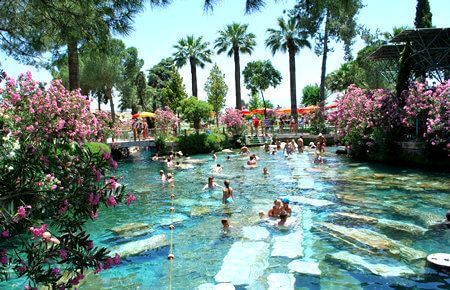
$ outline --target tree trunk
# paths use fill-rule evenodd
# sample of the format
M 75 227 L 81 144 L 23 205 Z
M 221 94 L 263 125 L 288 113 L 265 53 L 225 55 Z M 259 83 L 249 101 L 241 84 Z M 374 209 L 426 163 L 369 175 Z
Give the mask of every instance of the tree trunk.
M 264 98 L 263 91 L 261 91 L 261 95 L 263 103 L 264 111 L 264 116 L 266 119 L 266 103 Z
M 324 38 L 323 51 L 322 60 L 321 77 L 320 88 L 320 92 L 319 97 L 320 95 L 320 101 L 319 105 L 321 109 L 321 111 L 324 106 L 325 100 L 325 87 L 326 67 L 328 48 L 328 40 L 329 30 L 328 32 L 329 26 L 328 28 L 329 22 L 329 11 L 327 8 L 327 11 L 325 21 L 325 29 Z
M 296 92 L 296 82 L 295 57 L 295 53 L 296 53 L 295 49 L 293 45 L 289 45 L 289 51 L 288 49 L 289 57 L 289 64 L 290 82 L 290 86 L 291 108 L 291 114 L 294 118 L 296 123 L 298 122 L 297 101 Z
M 67 45 L 68 59 L 69 81 L 69 89 L 72 90 L 79 89 L 80 87 L 79 63 L 78 51 L 77 46 L 77 41 L 69 41 Z
M 192 95 L 196 97 L 198 97 L 197 82 L 196 68 L 196 64 L 194 59 L 190 58 L 190 64 L 192 80 Z
M 107 92 L 107 96 L 109 100 L 110 104 L 111 116 L 112 122 L 115 123 L 115 115 L 113 99 L 112 91 L 112 87 L 108 87 L 106 90 Z
M 98 103 L 98 110 L 101 111 L 101 97 L 99 96 L 97 97 Z
M 242 108 L 241 96 L 240 77 L 240 64 L 239 47 L 235 46 L 237 47 L 233 47 L 234 60 L 235 64 L 235 80 L 236 100 L 236 109 L 237 109 L 241 110 Z
M 216 124 L 218 128 L 219 126 L 219 112 L 216 112 Z
M 196 134 L 199 134 L 200 124 L 200 120 L 194 120 L 194 128 L 196 132 Z

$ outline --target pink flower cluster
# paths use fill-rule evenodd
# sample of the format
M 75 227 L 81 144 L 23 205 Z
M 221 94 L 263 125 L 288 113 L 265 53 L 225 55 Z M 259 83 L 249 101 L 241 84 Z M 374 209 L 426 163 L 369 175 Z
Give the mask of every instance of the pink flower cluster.
M 233 134 L 238 134 L 239 132 L 242 128 L 244 124 L 244 121 L 242 116 L 241 111 L 233 108 L 227 108 L 221 119 L 221 122 L 226 125 L 229 130 L 233 132 Z
M 45 224 L 40 227 L 36 228 L 34 227 L 30 227 L 30 232 L 33 234 L 34 238 L 38 238 L 42 237 L 43 233 L 45 232 L 49 225 Z
M 108 130 L 112 130 L 113 125 L 108 116 L 98 112 L 100 120 L 90 111 L 90 100 L 85 96 L 81 95 L 80 90 L 73 91 L 69 91 L 65 88 L 60 80 L 52 81 L 50 86 L 46 91 L 38 82 L 33 81 L 31 73 L 27 72 L 26 74 L 22 74 L 17 81 L 11 78 L 7 78 L 4 90 L 0 90 L 1 107 L 5 115 L 13 117 L 17 130 L 13 132 L 16 136 L 20 136 L 25 133 L 33 139 L 44 136 L 47 140 L 65 139 L 69 141 L 82 142 L 89 140 L 98 140 L 104 137 L 99 135 Z
M 134 195 L 130 192 L 129 192 L 126 197 L 126 204 L 129 206 L 131 203 L 136 201 L 136 199 L 135 195 Z
M 0 262 L 2 265 L 6 265 L 8 262 L 8 258 L 6 254 L 7 254 L 7 250 L 5 249 L 1 249 L 0 252 Z
M 440 84 L 435 87 L 428 87 L 426 83 L 417 83 L 408 90 L 403 93 L 405 100 L 404 110 L 401 122 L 405 126 L 411 128 L 415 127 L 417 121 L 423 132 L 421 137 L 432 145 L 444 144 L 448 141 L 450 129 L 450 79 L 445 83 Z
M 155 121 L 156 125 L 159 129 L 165 133 L 168 129 L 172 128 L 172 126 L 177 124 L 179 121 L 179 119 L 170 108 L 166 106 L 167 107 L 161 108 L 163 109 L 159 108 L 155 111 Z
M 354 85 L 350 85 L 344 95 L 338 97 L 337 101 L 338 105 L 336 109 L 328 115 L 328 120 L 335 125 L 338 130 L 339 136 L 343 137 L 348 135 L 352 132 L 358 132 L 361 136 L 369 133 L 374 127 L 387 128 L 391 128 L 398 123 L 399 117 L 399 112 L 397 103 L 392 93 L 384 89 L 368 90 L 362 89 Z

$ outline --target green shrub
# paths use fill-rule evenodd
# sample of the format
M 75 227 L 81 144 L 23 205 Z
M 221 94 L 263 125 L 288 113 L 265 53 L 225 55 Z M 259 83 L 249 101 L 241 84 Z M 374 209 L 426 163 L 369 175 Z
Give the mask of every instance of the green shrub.
M 166 142 L 163 136 L 158 136 L 155 142 L 156 149 L 160 154 L 164 154 L 166 150 Z
M 88 142 L 84 144 L 86 145 L 85 146 L 91 153 L 95 155 L 99 154 L 101 155 L 104 153 L 109 153 L 111 152 L 110 148 L 107 144 L 98 142 Z
M 179 136 L 179 149 L 184 153 L 190 155 L 197 154 L 201 154 L 208 153 L 212 151 L 218 151 L 222 149 L 222 146 L 226 140 L 226 136 L 222 134 L 214 133 L 208 135 L 204 133 L 199 134 L 193 134 L 185 136 Z

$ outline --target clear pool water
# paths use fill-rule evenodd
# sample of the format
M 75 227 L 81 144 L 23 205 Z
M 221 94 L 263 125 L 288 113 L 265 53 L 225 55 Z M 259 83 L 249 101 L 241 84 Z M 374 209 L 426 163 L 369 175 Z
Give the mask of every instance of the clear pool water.
M 256 169 L 244 168 L 246 159 L 235 154 L 220 154 L 215 163 L 209 155 L 191 157 L 204 161 L 187 170 L 174 169 L 175 183 L 175 214 L 174 249 L 175 257 L 172 278 L 172 289 L 196 289 L 206 283 L 216 284 L 215 277 L 224 265 L 224 259 L 234 244 L 242 242 L 246 245 L 234 259 L 237 265 L 246 260 L 252 251 L 251 245 L 264 244 L 269 251 L 258 254 L 257 268 L 248 285 L 235 285 L 237 289 L 269 289 L 268 277 L 274 273 L 289 273 L 288 264 L 295 260 L 317 263 L 321 272 L 321 276 L 293 273 L 294 289 L 450 289 L 450 276 L 433 270 L 425 266 L 424 260 L 414 261 L 404 252 L 413 251 L 419 253 L 450 252 L 450 229 L 425 231 L 435 220 L 442 220 L 450 206 L 450 181 L 448 173 L 425 171 L 362 163 L 328 153 L 326 165 L 314 165 L 312 153 L 295 154 L 287 159 L 280 154 L 273 156 L 258 150 L 257 155 L 261 157 Z M 129 160 L 120 162 L 117 175 L 123 176 L 122 183 L 137 193 L 138 202 L 131 207 L 121 206 L 113 210 L 103 209 L 98 220 L 88 224 L 88 229 L 96 243 L 110 247 L 160 234 L 169 235 L 170 213 L 170 194 L 172 190 L 158 180 L 159 169 L 165 169 L 163 163 L 150 161 L 150 151 L 141 151 Z M 169 250 L 167 246 L 124 259 L 120 266 L 88 277 L 81 285 L 80 289 L 169 289 Z M 275 198 L 290 196 L 297 227 L 288 232 L 278 230 L 259 223 L 258 210 L 269 210 Z M 221 202 L 221 191 L 201 191 L 217 162 L 224 168 L 215 181 L 222 184 L 225 178 L 230 179 L 235 197 L 234 205 L 224 206 Z M 297 247 L 303 248 L 302 256 L 294 258 L 271 256 L 276 238 L 295 232 L 300 235 L 298 245 L 285 246 L 286 255 Z M 108 229 L 133 222 L 149 223 L 151 230 L 148 234 L 137 237 L 119 237 Z M 392 273 L 393 267 L 408 267 L 412 274 L 389 277 L 375 274 L 370 270 Z M 266 228 L 270 235 L 254 242 L 251 234 L 243 234 L 250 229 Z M 363 266 L 360 262 L 339 260 L 331 255 L 343 251 L 346 257 L 361 257 L 369 266 Z M 225 216 L 229 219 L 233 227 L 230 233 L 222 232 L 221 221 Z M 400 251 L 383 249 L 383 239 L 405 250 Z M 382 240 L 380 248 L 374 247 L 374 235 Z M 261 170 L 265 166 L 269 168 L 270 175 L 264 177 Z M 355 229 L 358 240 L 348 236 L 352 231 L 346 229 Z M 344 231 L 332 231 L 327 225 L 332 224 Z M 344 216 L 349 213 L 360 216 Z M 229 155 L 232 161 L 224 160 Z

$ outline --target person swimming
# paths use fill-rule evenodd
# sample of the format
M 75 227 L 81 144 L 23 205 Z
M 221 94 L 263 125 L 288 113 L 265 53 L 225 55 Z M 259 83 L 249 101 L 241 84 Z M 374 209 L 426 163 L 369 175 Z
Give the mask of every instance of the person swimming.
M 159 154 L 157 153 L 152 157 L 152 161 L 157 161 L 159 158 Z
M 282 202 L 278 199 L 277 198 L 274 202 L 274 206 L 269 210 L 268 215 L 270 217 L 279 217 L 280 214 L 282 210 Z
M 254 167 L 257 166 L 257 162 L 254 156 L 252 154 L 249 158 L 248 162 L 247 160 L 247 165 L 250 166 Z
M 247 146 L 245 145 L 243 145 L 240 151 L 240 154 L 245 155 L 249 153 L 249 150 Z
M 167 180 L 166 175 L 165 175 L 163 170 L 160 170 L 159 174 L 160 176 L 161 181 L 165 182 Z
M 215 176 L 211 176 L 209 177 L 208 178 L 208 182 L 203 188 L 203 190 L 208 189 L 212 189 L 216 187 L 220 187 L 223 188 L 222 186 L 216 183 L 215 184 L 214 177 Z
M 264 167 L 263 170 L 263 175 L 269 175 L 269 172 L 267 167 Z
M 288 198 L 284 198 L 280 201 L 282 201 L 282 210 L 286 212 L 288 216 L 291 216 L 292 214 L 292 209 L 289 205 L 290 202 Z
M 213 168 L 213 172 L 216 173 L 220 173 L 222 170 L 222 168 L 220 164 L 217 164 L 216 167 Z
M 230 186 L 230 182 L 229 180 L 225 180 L 224 183 L 225 187 L 223 189 L 223 195 L 222 202 L 225 204 L 229 203 L 233 203 L 234 202 L 233 197 L 233 190 Z
M 231 161 L 231 157 L 229 156 L 227 156 L 226 161 Z
M 217 159 L 217 157 L 214 151 L 210 152 L 212 153 L 212 159 L 215 160 Z
M 172 185 L 173 185 L 174 179 L 173 175 L 171 174 L 173 173 L 168 173 L 167 176 L 167 182 L 171 184 Z

